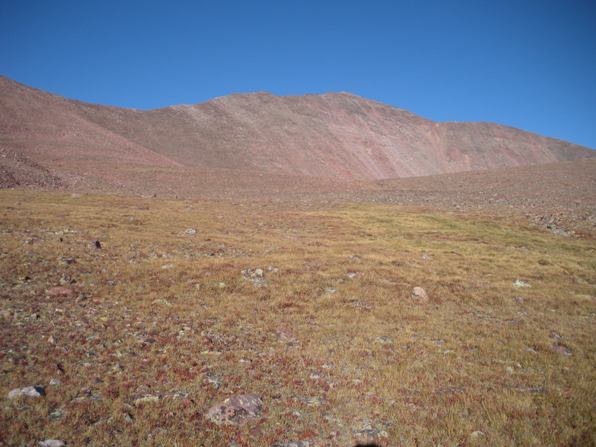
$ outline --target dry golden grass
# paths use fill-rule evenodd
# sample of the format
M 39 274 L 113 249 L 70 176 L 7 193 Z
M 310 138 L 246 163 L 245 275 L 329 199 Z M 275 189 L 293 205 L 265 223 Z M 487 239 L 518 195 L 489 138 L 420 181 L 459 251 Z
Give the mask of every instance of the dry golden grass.
M 138 445 L 209 446 L 266 446 L 290 440 L 311 440 L 317 445 L 351 446 L 356 440 L 352 432 L 369 424 L 388 434 L 376 442 L 394 446 L 538 446 L 595 445 L 596 353 L 594 346 L 596 307 L 596 245 L 593 240 L 558 237 L 512 222 L 485 217 L 370 205 L 301 208 L 290 204 L 202 202 L 13 191 L 1 191 L 0 196 L 0 273 L 2 325 L 0 335 L 0 444 L 29 446 L 48 438 L 61 439 L 74 446 Z M 262 418 L 238 428 L 214 426 L 203 415 L 212 404 L 240 391 L 260 394 L 266 407 Z M 47 387 L 45 398 L 7 400 L 10 389 L 38 384 Z M 64 274 L 75 280 L 73 297 L 48 298 L 46 289 L 60 284 Z M 243 277 L 240 270 L 259 267 L 265 271 L 266 285 L 259 287 Z M 431 302 L 419 304 L 409 297 L 413 286 L 425 287 Z M 556 343 L 573 350 L 569 357 L 553 350 Z M 531 287 L 515 289 L 513 281 L 526 280 Z M 158 400 L 143 402 L 135 399 L 152 395 Z M 197 235 L 184 235 L 185 228 L 196 228 Z M 101 251 L 92 246 L 95 239 L 102 241 Z M 52 377 L 60 380 L 60 385 L 48 385 Z

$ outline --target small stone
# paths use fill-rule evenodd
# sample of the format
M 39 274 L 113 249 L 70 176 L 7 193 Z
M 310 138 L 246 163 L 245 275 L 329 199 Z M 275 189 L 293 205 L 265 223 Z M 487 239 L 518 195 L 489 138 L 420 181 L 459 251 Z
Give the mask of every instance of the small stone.
M 65 287 L 57 286 L 51 288 L 47 290 L 47 293 L 49 297 L 67 297 L 72 296 L 73 292 L 71 289 Z
M 414 287 L 411 293 L 411 297 L 416 301 L 422 303 L 426 303 L 430 300 L 425 290 L 421 287 Z
M 175 267 L 174 264 L 165 264 L 161 266 L 161 270 L 162 269 L 166 270 L 171 269 Z
M 49 384 L 51 386 L 58 386 L 62 383 L 61 382 L 59 379 L 55 378 L 51 378 Z
M 196 229 L 192 228 L 189 228 L 184 231 L 184 234 L 189 235 L 195 235 L 197 233 Z
M 310 407 L 317 407 L 322 405 L 324 400 L 320 397 L 316 396 L 314 397 L 306 397 L 298 398 L 299 401 Z
M 356 430 L 351 430 L 355 441 L 360 445 L 375 445 L 382 440 L 386 440 L 388 436 L 387 432 L 383 429 L 372 427 L 370 423 L 365 423 L 363 428 Z
M 298 341 L 297 337 L 288 329 L 286 328 L 279 328 L 275 330 L 275 334 L 279 337 L 279 339 L 291 345 L 297 343 Z
M 146 404 L 154 403 L 159 401 L 159 397 L 158 396 L 150 395 L 145 395 L 134 400 L 133 402 L 135 406 L 138 406 Z
M 64 417 L 64 411 L 61 409 L 55 409 L 57 410 L 53 410 L 49 415 L 49 418 L 52 420 L 56 420 L 60 419 Z
M 48 439 L 48 440 L 41 441 L 37 444 L 41 447 L 62 447 L 66 445 L 63 441 L 59 440 L 52 439 Z
M 512 374 L 514 373 L 514 369 L 513 368 L 509 366 L 510 367 L 506 367 L 506 371 L 508 374 Z
M 222 379 L 221 381 L 220 377 L 213 373 L 207 373 L 206 376 L 206 381 L 212 385 L 215 389 L 219 389 L 220 388 L 222 384 Z
M 474 431 L 469 435 L 469 439 L 472 444 L 473 445 L 481 440 L 486 437 L 485 433 L 484 433 L 481 431 Z
M 29 397 L 36 398 L 40 397 L 45 396 L 45 389 L 40 386 L 29 386 L 27 387 L 14 389 L 9 392 L 7 397 L 10 399 L 15 399 L 21 397 Z
M 345 275 L 350 279 L 353 279 L 357 277 L 358 275 L 358 273 L 354 272 L 349 272 Z
M 226 398 L 223 402 L 213 405 L 206 414 L 206 418 L 218 425 L 243 425 L 247 420 L 257 418 L 261 415 L 263 404 L 259 396 L 252 394 L 241 394 Z
M 375 341 L 378 343 L 384 345 L 391 345 L 394 343 L 392 338 L 388 336 L 380 336 L 375 339 Z
M 513 282 L 513 287 L 516 288 L 521 288 L 530 287 L 529 283 L 527 281 L 518 279 Z
M 563 337 L 561 335 L 554 331 L 550 331 L 549 336 L 551 338 L 558 341 L 559 339 L 560 341 Z
M 94 243 L 95 248 L 97 249 L 101 249 L 102 247 L 102 246 L 99 240 L 96 240 Z
M 289 442 L 277 443 L 272 445 L 272 447 L 309 447 L 314 446 L 314 444 L 308 441 L 287 441 Z
M 553 350 L 561 355 L 570 356 L 572 355 L 572 349 L 569 347 L 561 343 L 554 343 L 552 347 Z
M 243 278 L 252 282 L 257 287 L 263 286 L 267 284 L 265 277 L 264 272 L 261 268 L 256 268 L 254 269 L 246 269 L 241 271 Z

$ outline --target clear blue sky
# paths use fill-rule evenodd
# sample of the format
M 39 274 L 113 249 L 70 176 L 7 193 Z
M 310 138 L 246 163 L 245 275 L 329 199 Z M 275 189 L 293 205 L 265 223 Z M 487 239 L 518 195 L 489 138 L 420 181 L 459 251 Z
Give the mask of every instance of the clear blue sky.
M 181 103 L 194 103 L 236 92 L 268 91 L 277 94 L 295 94 L 346 91 L 403 108 L 435 120 L 458 121 L 495 121 L 596 148 L 596 0 L 549 0 L 323 1 L 152 1 L 74 0 L 2 0 L 0 7 L 0 74 L 51 92 L 86 101 L 145 109 Z

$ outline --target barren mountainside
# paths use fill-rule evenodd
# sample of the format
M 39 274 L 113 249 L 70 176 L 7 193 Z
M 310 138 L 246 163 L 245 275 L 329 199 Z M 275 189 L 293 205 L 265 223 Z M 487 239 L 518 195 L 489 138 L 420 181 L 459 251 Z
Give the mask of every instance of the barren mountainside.
M 402 110 L 346 93 L 279 97 L 267 93 L 241 94 L 217 98 L 202 104 L 175 106 L 145 111 L 89 104 L 49 94 L 0 77 L 0 165 L 4 184 L 11 175 L 21 185 L 50 177 L 63 180 L 70 184 L 95 176 L 98 182 L 114 183 L 111 173 L 120 170 L 174 169 L 259 175 L 290 175 L 296 178 L 315 177 L 337 181 L 352 180 L 372 180 L 429 175 L 548 163 L 593 157 L 596 153 L 584 147 L 491 123 L 440 123 L 431 121 Z M 20 159 L 20 164 L 9 161 Z

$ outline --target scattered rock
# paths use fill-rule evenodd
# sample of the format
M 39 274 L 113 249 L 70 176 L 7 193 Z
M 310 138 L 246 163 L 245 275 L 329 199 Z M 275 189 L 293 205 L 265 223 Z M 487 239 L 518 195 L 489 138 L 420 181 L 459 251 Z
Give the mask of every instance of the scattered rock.
M 350 306 L 355 308 L 359 310 L 367 310 L 367 311 L 372 309 L 372 305 L 368 302 L 356 299 L 350 299 L 347 304 Z
M 63 274 L 60 279 L 59 282 L 62 286 L 68 285 L 76 283 L 76 280 L 71 277 L 71 276 L 67 274 Z
M 49 385 L 52 386 L 58 386 L 62 383 L 61 382 L 59 379 L 55 378 L 51 378 L 49 382 Z
M 275 330 L 275 334 L 279 337 L 280 340 L 285 342 L 291 345 L 296 344 L 298 341 L 297 337 L 288 329 L 286 328 L 279 328 Z
M 521 288 L 530 287 L 530 285 L 527 281 L 518 279 L 513 282 L 513 287 L 517 288 Z
M 211 384 L 216 390 L 220 388 L 222 384 L 222 381 L 219 376 L 211 372 L 210 372 L 206 374 L 206 379 L 207 383 Z
M 41 441 L 37 444 L 41 447 L 62 447 L 66 445 L 63 441 L 59 440 L 52 439 L 48 439 L 48 440 Z
M 411 293 L 411 297 L 416 301 L 422 303 L 426 303 L 430 300 L 425 290 L 421 287 L 414 287 Z
M 516 296 L 515 298 L 514 296 L 514 301 L 518 304 L 524 304 L 525 300 L 524 297 L 520 296 Z
M 346 275 L 349 279 L 353 279 L 357 277 L 358 275 L 358 273 L 356 272 L 349 272 Z
M 323 404 L 323 399 L 320 397 L 316 396 L 314 397 L 302 397 L 295 399 L 301 402 L 310 407 L 317 407 Z
M 18 388 L 11 390 L 8 394 L 8 399 L 15 399 L 21 397 L 29 397 L 36 398 L 41 397 L 46 395 L 44 387 L 38 386 L 29 386 L 22 388 Z
M 388 439 L 388 435 L 386 431 L 381 428 L 373 427 L 371 423 L 367 420 L 365 420 L 361 428 L 352 430 L 352 434 L 355 442 L 359 445 L 376 445 L 379 443 Z
M 171 269 L 175 267 L 174 264 L 165 264 L 161 266 L 161 270 L 162 269 L 166 270 Z
M 267 282 L 264 276 L 264 271 L 260 268 L 253 269 L 245 269 L 241 271 L 243 278 L 252 282 L 256 286 L 263 286 L 267 284 Z
M 272 445 L 271 447 L 311 447 L 315 445 L 309 441 L 287 441 L 289 442 L 277 443 Z
M 65 287 L 57 286 L 51 288 L 47 290 L 47 293 L 49 297 L 67 297 L 72 296 L 73 292 L 71 289 Z
M 222 424 L 227 425 L 242 425 L 249 419 L 258 418 L 262 412 L 263 403 L 259 396 L 252 394 L 242 394 L 230 397 L 226 399 L 221 403 L 216 404 L 209 409 L 206 415 L 207 419 L 218 425 Z
M 61 260 L 67 265 L 71 265 L 75 263 L 76 263 L 76 259 L 73 257 L 62 257 Z
M 184 231 L 184 234 L 189 235 L 195 235 L 197 233 L 196 229 L 192 228 L 189 228 Z
M 58 420 L 63 418 L 64 416 L 64 411 L 61 409 L 56 409 L 49 413 L 49 418 L 52 420 Z
M 549 336 L 551 338 L 558 341 L 559 339 L 560 341 L 563 337 L 561 335 L 554 331 L 550 331 Z
M 481 431 L 474 431 L 469 435 L 469 439 L 472 444 L 473 445 L 474 445 L 479 442 L 484 438 L 486 437 L 485 433 L 484 433 Z
M 324 290 L 326 294 L 333 294 L 337 292 L 336 288 L 332 287 L 326 287 Z
M 564 344 L 558 342 L 553 344 L 552 349 L 556 352 L 563 355 L 567 356 L 571 356 L 573 351 L 572 350 L 572 349 Z
M 98 249 L 102 249 L 102 246 L 99 240 L 96 240 L 94 243 L 95 248 Z
M 394 342 L 392 338 L 388 336 L 380 336 L 375 339 L 375 341 L 378 343 L 384 345 L 392 345 Z
M 151 395 L 145 395 L 135 399 L 133 402 L 135 406 L 138 406 L 146 404 L 158 402 L 159 400 L 159 396 Z

